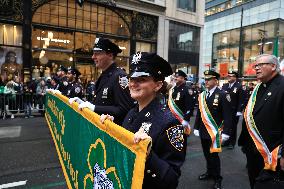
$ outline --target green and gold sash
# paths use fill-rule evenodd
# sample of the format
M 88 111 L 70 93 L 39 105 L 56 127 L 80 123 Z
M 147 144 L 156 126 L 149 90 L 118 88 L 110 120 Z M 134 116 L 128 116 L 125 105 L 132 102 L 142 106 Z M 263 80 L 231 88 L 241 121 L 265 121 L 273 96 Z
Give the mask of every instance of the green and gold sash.
M 221 152 L 221 137 L 222 126 L 223 122 L 218 126 L 210 112 L 207 105 L 206 100 L 206 93 L 204 90 L 199 96 L 199 107 L 201 115 L 202 120 L 211 138 L 212 142 L 210 149 L 210 153 L 217 152 Z
M 177 119 L 178 119 L 181 124 L 184 120 L 183 112 L 182 112 L 176 104 L 172 97 L 173 89 L 175 87 L 172 87 L 169 92 L 169 96 L 168 103 L 169 108 L 172 113 L 176 118 Z M 191 131 L 191 129 L 189 125 L 185 127 L 184 126 L 184 131 L 186 135 L 189 135 Z
M 256 126 L 253 116 L 253 110 L 256 102 L 256 98 L 257 94 L 260 84 L 258 84 L 254 89 L 251 95 L 244 113 L 244 116 L 246 123 L 247 128 L 249 133 L 255 144 L 257 149 L 263 157 L 265 166 L 264 169 L 269 170 L 275 171 L 276 170 L 277 162 L 278 150 L 279 152 L 280 145 L 277 147 L 271 152 L 269 150 Z

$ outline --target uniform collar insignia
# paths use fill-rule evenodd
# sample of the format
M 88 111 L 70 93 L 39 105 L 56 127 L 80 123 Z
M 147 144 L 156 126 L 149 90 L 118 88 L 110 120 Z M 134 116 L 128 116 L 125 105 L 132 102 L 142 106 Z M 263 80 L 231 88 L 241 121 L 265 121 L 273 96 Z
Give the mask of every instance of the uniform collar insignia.
M 150 115 L 150 112 L 148 112 L 144 115 L 147 117 L 151 116 Z

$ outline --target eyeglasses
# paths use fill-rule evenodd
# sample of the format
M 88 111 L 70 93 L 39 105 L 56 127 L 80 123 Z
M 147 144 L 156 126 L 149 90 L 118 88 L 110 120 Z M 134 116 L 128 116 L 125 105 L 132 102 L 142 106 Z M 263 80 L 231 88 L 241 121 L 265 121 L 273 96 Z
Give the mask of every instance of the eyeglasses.
M 272 64 L 270 63 L 260 63 L 256 64 L 252 67 L 255 69 L 259 69 L 263 67 L 265 66 L 263 65 Z

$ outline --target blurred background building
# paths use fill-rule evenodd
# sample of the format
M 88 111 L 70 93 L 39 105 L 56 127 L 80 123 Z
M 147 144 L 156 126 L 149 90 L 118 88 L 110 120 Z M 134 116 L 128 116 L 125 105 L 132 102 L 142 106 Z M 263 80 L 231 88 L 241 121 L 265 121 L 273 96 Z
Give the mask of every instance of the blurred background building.
M 200 66 L 199 74 L 201 77 L 204 70 L 212 67 L 219 71 L 224 78 L 227 74 L 228 70 L 238 71 L 245 79 L 254 78 L 255 73 L 252 67 L 256 56 L 263 53 L 276 55 L 281 61 L 284 57 L 284 48 L 283 44 L 284 40 L 284 0 L 206 0 L 205 11 L 205 24 L 203 36 L 204 36 L 202 52 L 203 56 Z
M 59 65 L 63 65 L 67 67 L 74 66 L 78 68 L 82 74 L 83 80 L 96 79 L 100 73 L 95 67 L 91 58 L 93 43 L 96 37 L 105 37 L 110 39 L 119 45 L 122 50 L 116 60 L 119 66 L 122 67 L 128 71 L 129 65 L 129 56 L 137 51 L 157 52 L 161 56 L 170 61 L 174 69 L 182 69 L 191 76 L 197 75 L 200 58 L 200 44 L 204 21 L 204 8 L 205 4 L 204 0 L 199 1 L 193 0 L 85 0 L 82 6 L 75 0 L 27 0 L 23 1 L 19 0 L 0 0 L 0 55 L 1 77 L 6 80 L 18 74 L 23 78 L 32 77 L 47 77 L 56 72 Z M 16 68 L 21 69 L 20 73 L 16 73 Z

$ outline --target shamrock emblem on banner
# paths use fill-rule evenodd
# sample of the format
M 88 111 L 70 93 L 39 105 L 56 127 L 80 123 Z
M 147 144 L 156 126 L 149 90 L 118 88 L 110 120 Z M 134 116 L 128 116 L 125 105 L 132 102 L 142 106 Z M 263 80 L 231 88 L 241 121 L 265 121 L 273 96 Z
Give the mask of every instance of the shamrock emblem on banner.
M 122 188 L 120 180 L 116 172 L 116 171 L 115 167 L 107 167 L 107 153 L 105 145 L 103 141 L 100 138 L 96 140 L 95 144 L 91 144 L 89 151 L 87 160 L 89 171 L 89 173 L 85 175 L 84 180 L 84 189 L 90 189 L 88 188 L 98 189 L 102 188 L 109 189 L 117 188 L 121 189 Z

